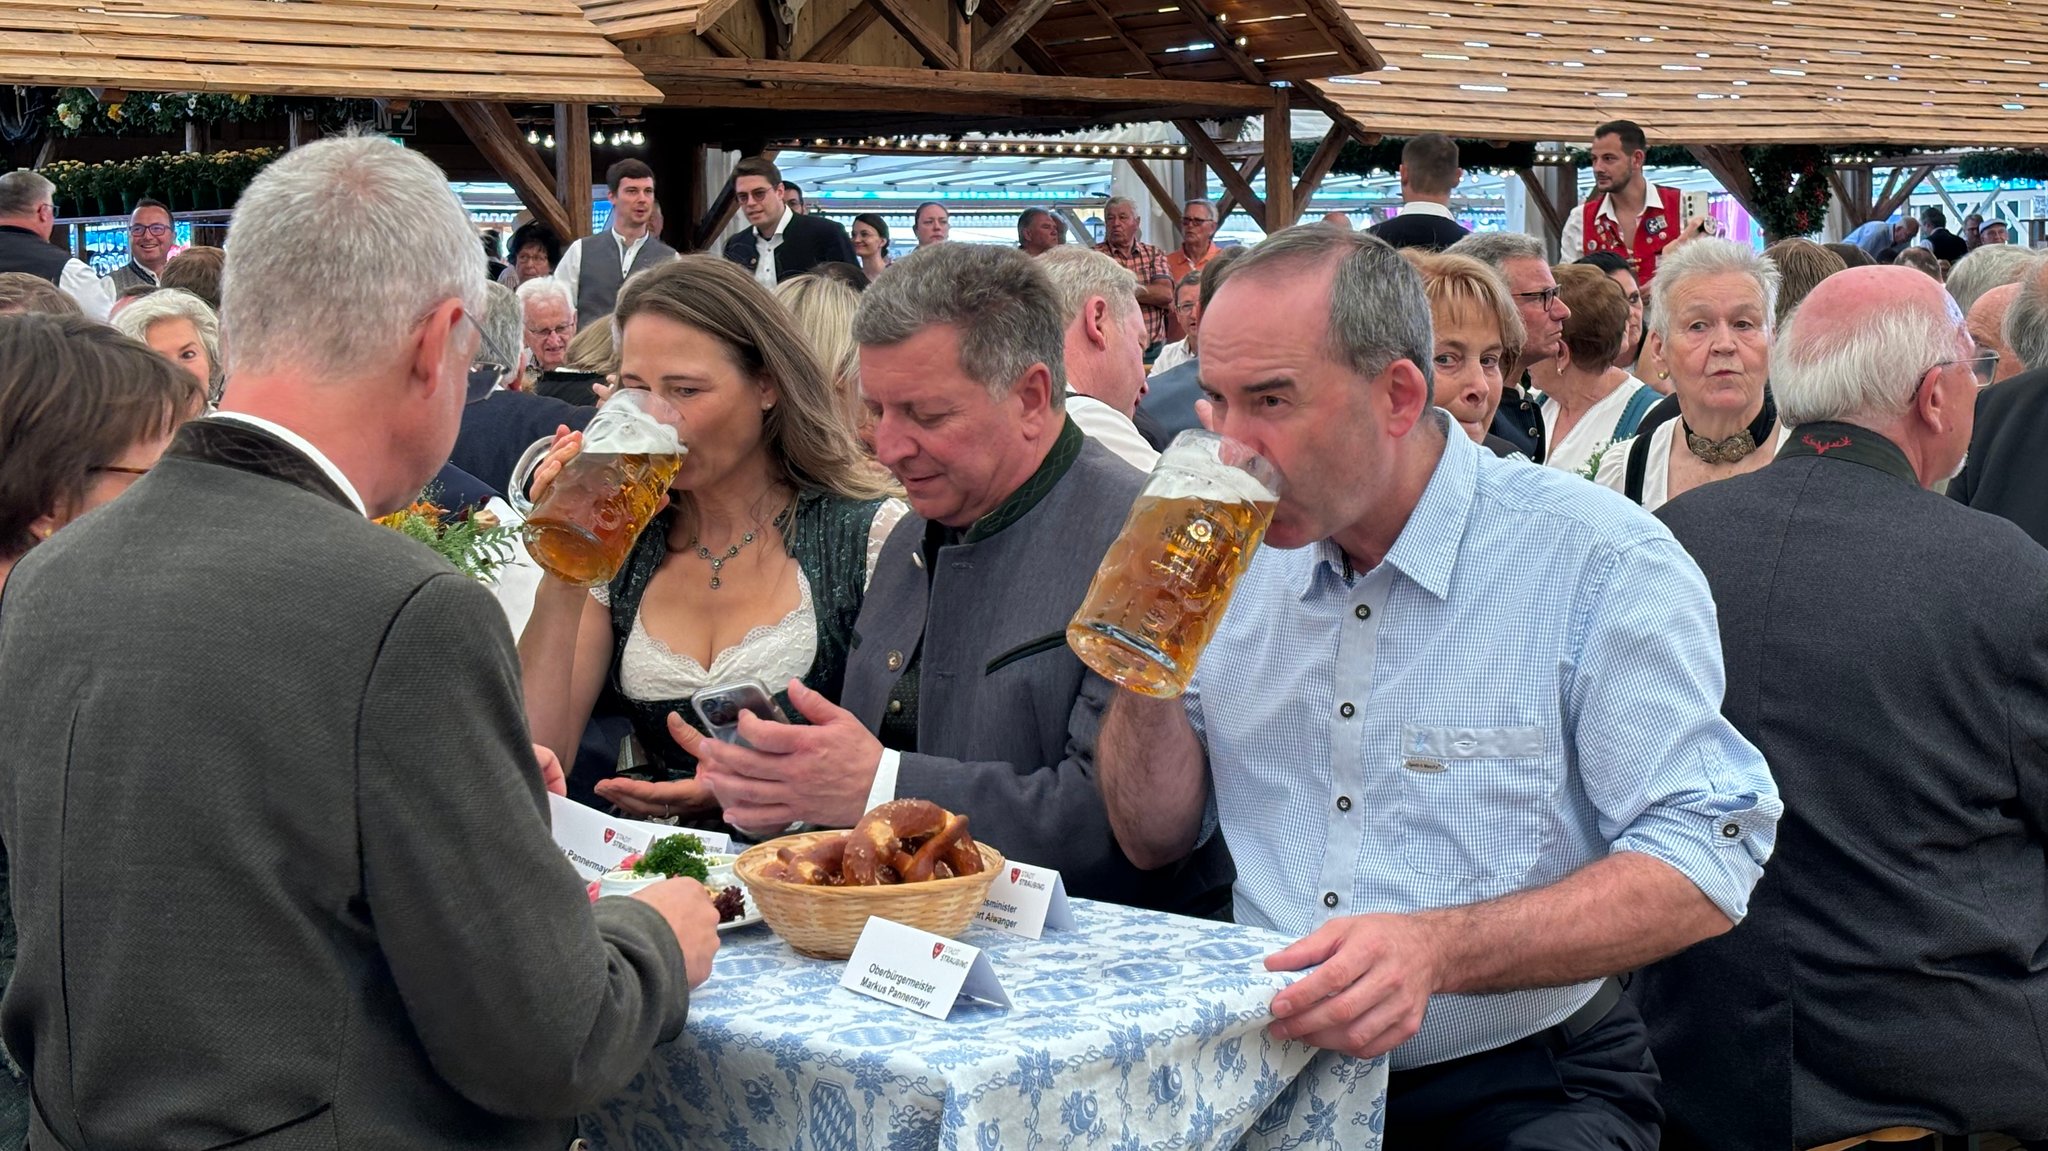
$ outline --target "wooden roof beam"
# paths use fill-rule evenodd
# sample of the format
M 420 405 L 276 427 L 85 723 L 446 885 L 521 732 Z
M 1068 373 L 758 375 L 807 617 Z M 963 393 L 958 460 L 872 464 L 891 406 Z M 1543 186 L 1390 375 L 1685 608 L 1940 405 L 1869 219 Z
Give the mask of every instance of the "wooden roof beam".
M 1267 231 L 1267 204 L 1251 190 L 1248 173 L 1241 173 L 1222 152 L 1196 120 L 1176 120 L 1175 125 L 1187 141 L 1195 156 L 1215 174 L 1231 195 L 1263 231 Z M 1281 179 L 1291 178 L 1290 162 Z M 1218 216 L 1219 222 L 1227 212 L 1219 205 Z
M 1023 0 L 1000 18 L 999 22 L 974 50 L 972 66 L 975 71 L 989 71 L 999 65 L 1004 57 L 1052 7 L 1056 0 Z
M 816 63 L 835 63 L 855 41 L 880 17 L 881 13 L 872 3 L 864 2 L 853 8 L 803 54 L 801 62 Z
M 1516 173 L 1523 183 L 1526 192 L 1537 207 L 1552 236 L 1560 236 L 1568 220 L 1568 215 L 1574 205 L 1559 203 L 1544 185 L 1541 178 L 1530 165 L 1515 168 Z
M 641 54 L 631 58 L 655 85 L 670 93 L 717 85 L 773 82 L 799 88 L 836 91 L 841 96 L 901 92 L 922 94 L 927 108 L 942 112 L 953 97 L 1004 97 L 1024 100 L 1212 108 L 1211 115 L 1267 110 L 1273 103 L 1272 89 L 1238 83 L 1033 75 L 910 68 L 874 67 L 787 61 L 738 60 Z M 749 96 L 767 96 L 768 92 L 749 89 Z
M 1181 208 L 1149 163 L 1141 159 L 1131 159 L 1125 161 L 1144 185 L 1159 209 L 1171 219 L 1179 220 Z
M 1236 193 L 1227 189 L 1215 202 L 1216 217 L 1219 222 L 1227 218 L 1232 211 L 1245 206 L 1237 197 Z M 1238 174 L 1246 184 L 1260 172 L 1264 165 L 1264 156 L 1260 155 L 1249 158 L 1241 162 L 1237 168 Z M 1246 207 L 1246 215 L 1252 215 L 1251 209 Z M 1190 165 L 1194 167 L 1202 167 L 1202 165 Z
M 525 207 L 540 221 L 566 240 L 583 234 L 583 229 L 572 228 L 570 214 L 556 196 L 555 182 L 538 161 L 505 104 L 479 101 L 448 101 L 443 104 L 486 159 L 514 190 Z M 558 140 L 558 146 L 565 146 L 570 142 Z
M 1341 121 L 1334 121 L 1295 185 L 1293 196 L 1297 218 L 1305 210 L 1329 173 L 1350 135 L 1350 131 Z
M 1145 73 L 1156 73 L 1157 66 L 1147 51 L 1127 34 L 1115 17 L 1099 0 L 1083 0 L 1087 7 L 1098 17 L 1124 49 L 1131 54 Z
M 556 104 L 555 109 L 555 190 L 572 230 L 557 233 L 563 246 L 588 233 L 593 218 L 592 145 L 588 106 L 581 104 Z
M 1264 85 L 1267 79 L 1247 55 L 1237 47 L 1229 30 L 1218 24 L 1213 14 L 1204 7 L 1200 0 L 1177 0 L 1177 8 L 1192 29 L 1214 45 L 1216 49 L 1239 73 L 1248 83 Z
M 1011 46 L 1021 59 L 1040 75 L 1059 76 L 1068 75 L 1067 70 L 1029 36 L 1030 27 L 1026 29 Z M 989 12 L 991 17 L 1000 23 L 1008 18 L 1008 9 L 1003 0 L 981 0 L 981 7 Z M 998 58 L 986 67 L 977 66 L 976 71 L 992 71 L 1002 61 Z M 982 53 L 977 50 L 977 59 Z
M 1890 191 L 1877 203 L 1874 218 L 1887 219 L 1905 203 L 1920 184 L 1928 179 L 1934 171 L 1934 165 L 1923 165 L 1914 169 L 1899 187 Z M 1900 170 L 1894 169 L 1895 174 Z
M 867 0 L 894 29 L 936 69 L 961 71 L 963 63 L 958 54 L 945 38 L 927 24 L 901 0 Z

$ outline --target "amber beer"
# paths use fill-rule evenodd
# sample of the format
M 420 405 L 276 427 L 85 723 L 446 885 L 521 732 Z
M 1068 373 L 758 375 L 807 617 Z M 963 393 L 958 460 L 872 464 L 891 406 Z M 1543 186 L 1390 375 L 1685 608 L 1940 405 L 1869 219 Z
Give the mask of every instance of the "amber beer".
M 1081 608 L 1067 628 L 1068 643 L 1086 664 L 1116 684 L 1148 696 L 1173 697 L 1186 690 L 1200 655 L 1222 617 L 1231 594 L 1271 522 L 1279 492 L 1277 474 L 1265 460 L 1232 441 L 1204 430 L 1180 434 L 1161 458 L 1098 569 Z
M 618 391 L 586 428 L 583 449 L 568 462 L 538 500 L 528 501 L 524 494 L 527 479 L 553 442 L 545 439 L 530 447 L 511 478 L 512 502 L 525 517 L 523 532 L 529 554 L 545 571 L 568 583 L 589 588 L 607 583 L 617 575 L 639 534 L 647 528 L 678 471 L 686 451 L 674 430 L 674 407 L 643 389 Z

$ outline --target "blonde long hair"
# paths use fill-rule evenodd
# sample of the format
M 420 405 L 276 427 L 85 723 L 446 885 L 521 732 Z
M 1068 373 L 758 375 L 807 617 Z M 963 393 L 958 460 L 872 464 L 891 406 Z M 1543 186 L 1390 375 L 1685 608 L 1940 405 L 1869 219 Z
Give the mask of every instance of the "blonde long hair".
M 797 491 L 820 491 L 859 501 L 893 495 L 893 489 L 863 453 L 815 356 L 787 310 L 769 291 L 731 261 L 697 253 L 669 261 L 632 277 L 622 288 L 614 315 L 619 333 L 636 314 L 656 314 L 710 335 L 723 345 L 737 367 L 753 380 L 773 380 L 781 396 L 764 419 L 764 441 L 783 481 Z
M 861 296 L 845 283 L 813 274 L 803 274 L 777 284 L 774 295 L 786 306 L 832 385 L 844 420 L 849 428 L 859 428 L 862 413 L 859 394 L 858 345 L 852 335 L 852 323 Z

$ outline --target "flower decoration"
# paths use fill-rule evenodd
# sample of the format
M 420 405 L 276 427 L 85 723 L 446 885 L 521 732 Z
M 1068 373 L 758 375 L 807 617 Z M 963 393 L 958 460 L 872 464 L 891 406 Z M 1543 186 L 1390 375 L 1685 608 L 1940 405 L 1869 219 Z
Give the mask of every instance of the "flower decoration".
M 518 529 L 503 526 L 492 513 L 480 508 L 464 518 L 455 519 L 433 501 L 432 489 L 411 505 L 376 521 L 428 546 L 462 573 L 481 582 L 491 582 L 499 570 L 517 558 L 514 541 Z

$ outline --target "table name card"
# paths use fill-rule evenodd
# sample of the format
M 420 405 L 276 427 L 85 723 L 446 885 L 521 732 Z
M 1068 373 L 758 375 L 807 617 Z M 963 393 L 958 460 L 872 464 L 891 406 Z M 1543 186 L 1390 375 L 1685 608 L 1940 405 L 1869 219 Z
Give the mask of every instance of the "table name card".
M 1030 939 L 1039 939 L 1045 929 L 1074 930 L 1074 921 L 1061 876 L 1056 870 L 1011 861 L 998 875 L 981 910 L 976 915 L 977 921 L 1002 932 Z
M 653 843 L 665 837 L 685 831 L 700 838 L 707 853 L 726 854 L 730 845 L 729 836 L 719 833 L 614 817 L 552 793 L 548 794 L 553 837 L 558 846 L 586 881 L 596 879 L 629 855 L 645 852 Z
M 869 918 L 840 982 L 844 989 L 885 1002 L 899 1005 L 935 1019 L 944 1020 L 961 996 L 1008 1008 L 1011 1004 L 985 955 L 977 948 L 877 916 Z

